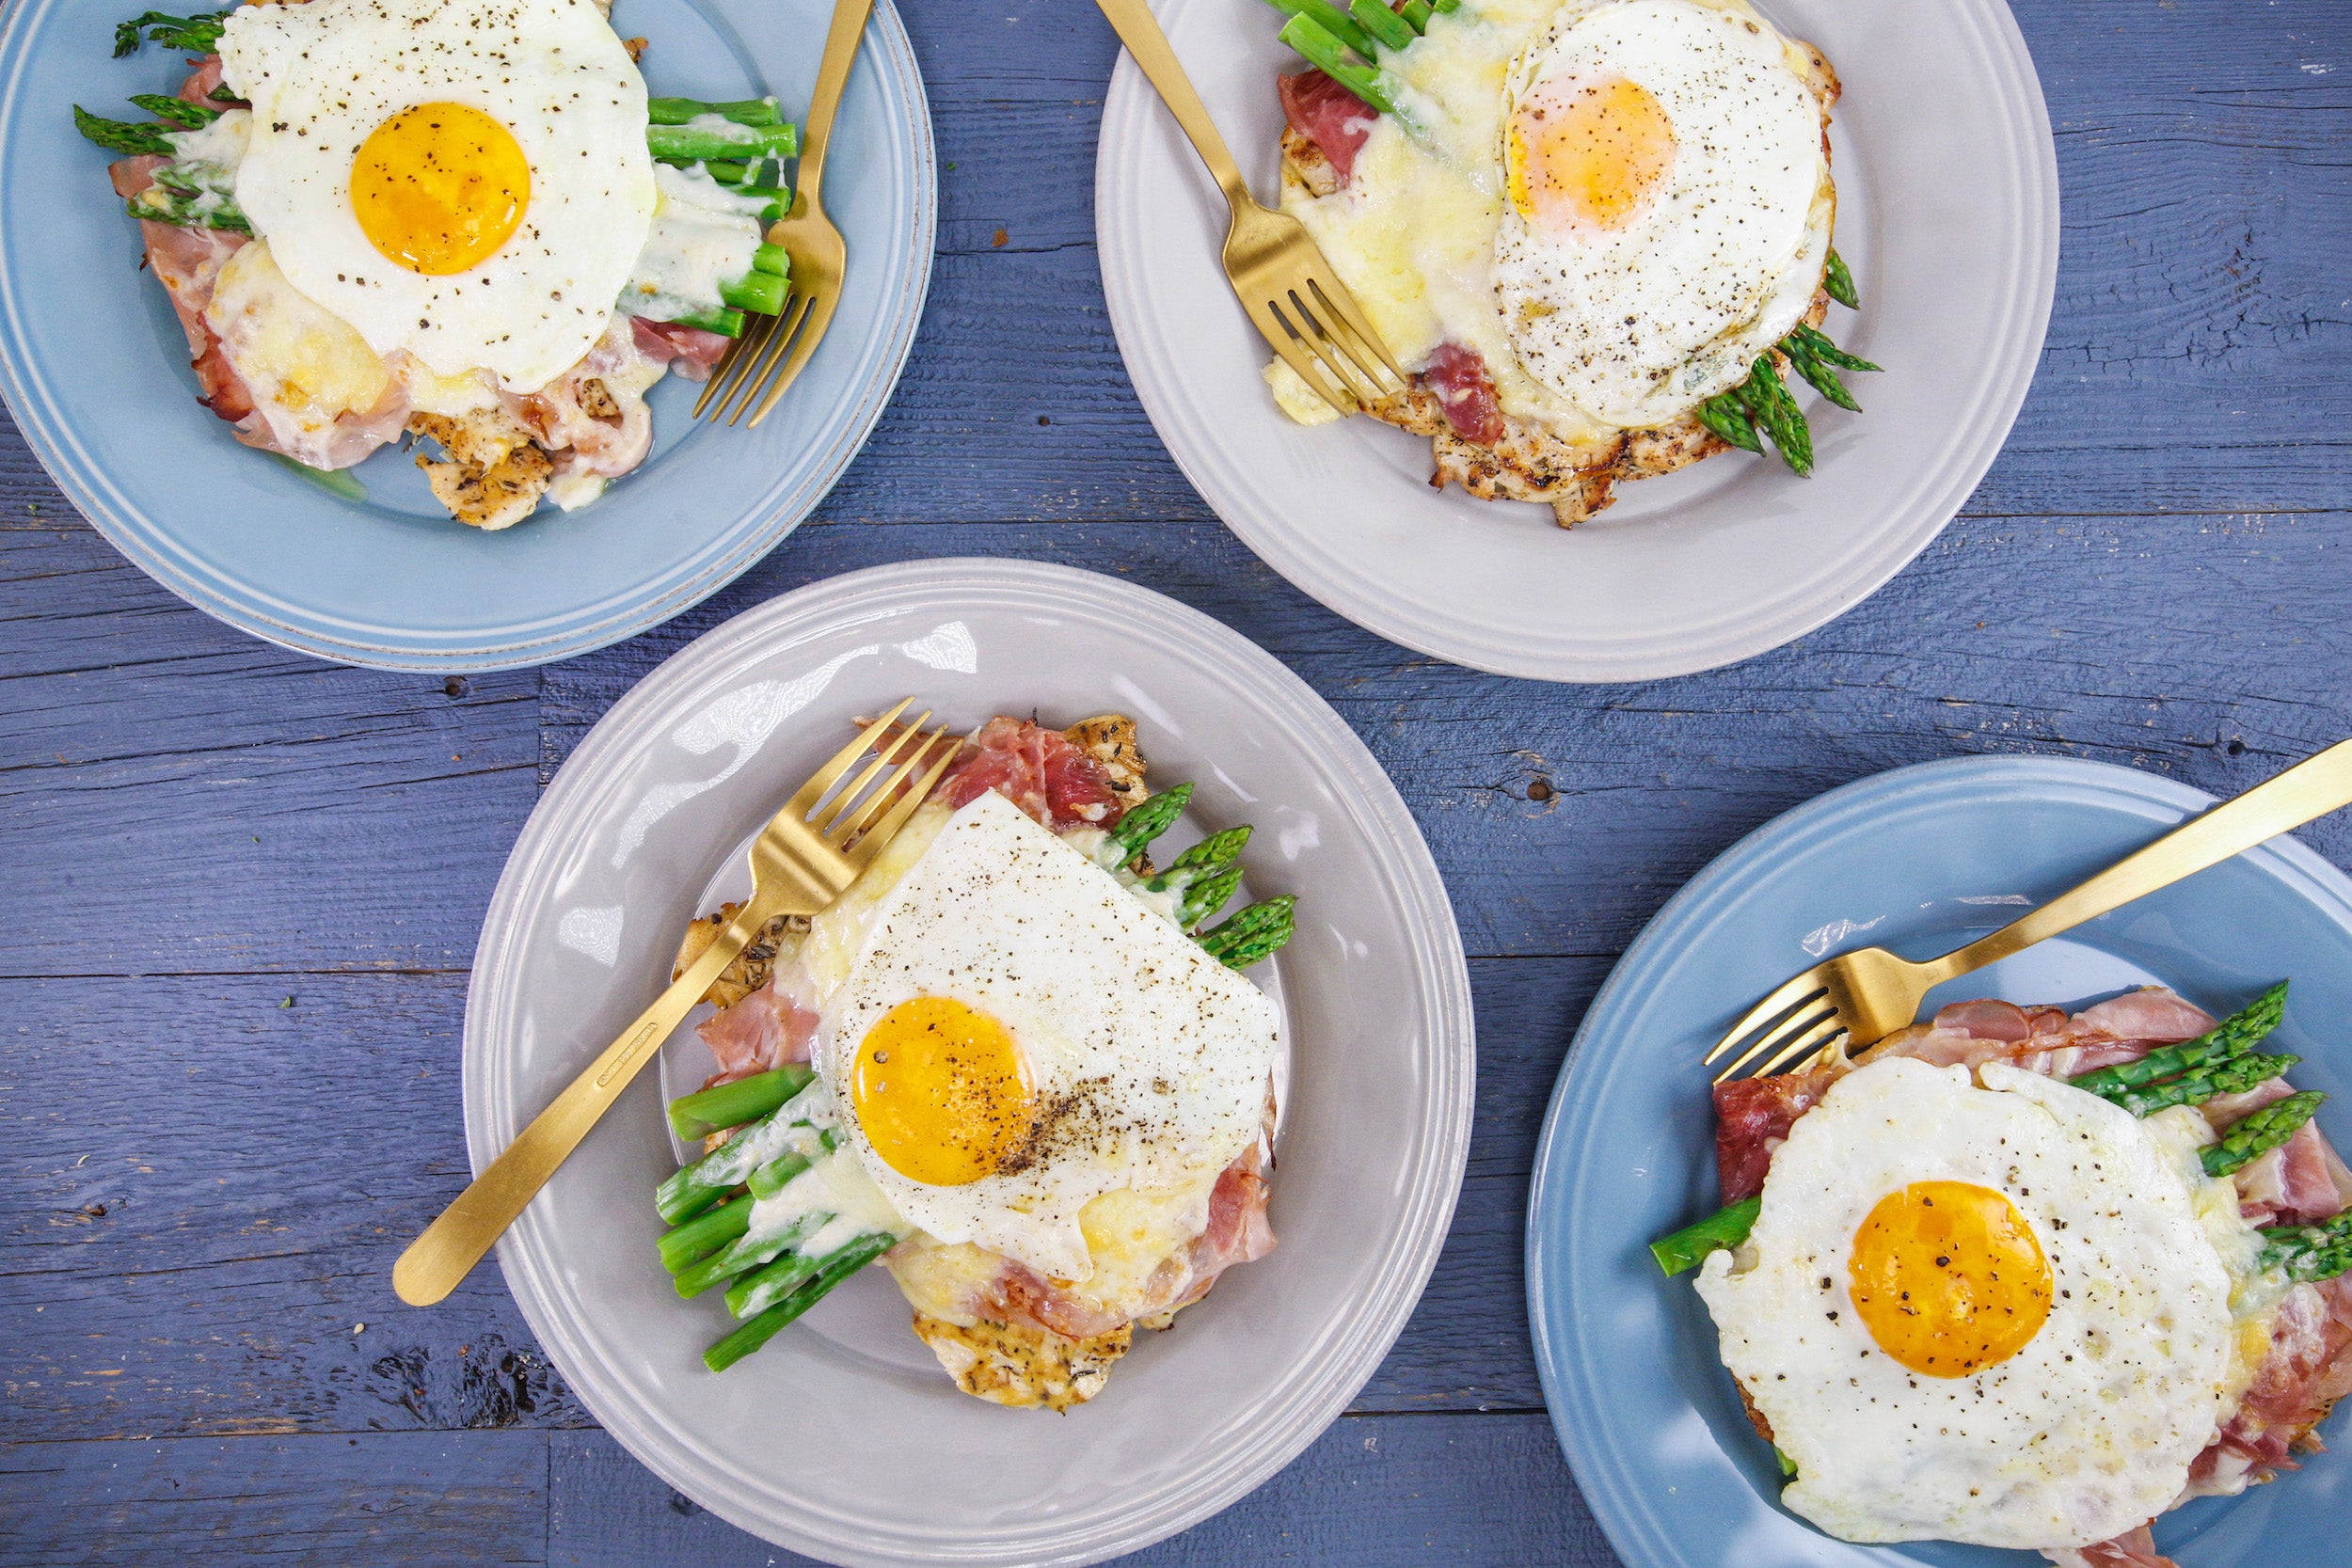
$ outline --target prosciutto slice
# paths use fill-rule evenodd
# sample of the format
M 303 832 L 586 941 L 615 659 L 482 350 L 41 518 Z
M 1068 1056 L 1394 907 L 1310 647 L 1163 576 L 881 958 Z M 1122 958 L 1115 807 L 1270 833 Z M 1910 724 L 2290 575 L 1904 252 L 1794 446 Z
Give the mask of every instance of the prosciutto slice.
M 2043 1555 L 2059 1568 L 2178 1568 L 2173 1560 L 2157 1553 L 2149 1528 L 2144 1526 L 2106 1542 L 2076 1549 L 2046 1549 Z
M 1113 827 L 1124 811 L 1100 766 L 1059 731 L 1046 729 L 1032 721 L 999 716 L 983 726 L 936 788 L 934 797 L 956 810 L 993 788 L 1034 819 L 1057 832 L 1079 826 Z
M 1351 175 L 1353 164 L 1376 121 L 1376 112 L 1318 68 L 1278 78 L 1278 91 L 1287 123 L 1296 133 L 1313 143 L 1330 163 L 1340 184 L 1345 186 Z
M 632 317 L 631 322 L 638 351 L 647 358 L 664 361 L 670 371 L 689 382 L 707 382 L 715 365 L 733 340 L 716 333 L 674 323 L 654 323 Z
M 1500 441 L 1505 432 L 1498 393 L 1481 356 L 1473 349 L 1447 341 L 1432 351 L 1421 375 L 1436 395 L 1453 432 L 1465 440 L 1488 447 Z
M 707 1087 L 772 1069 L 786 1064 L 808 1061 L 818 1021 L 815 1013 L 780 990 L 774 978 L 697 1026 L 697 1036 L 712 1053 L 720 1069 L 703 1085 Z

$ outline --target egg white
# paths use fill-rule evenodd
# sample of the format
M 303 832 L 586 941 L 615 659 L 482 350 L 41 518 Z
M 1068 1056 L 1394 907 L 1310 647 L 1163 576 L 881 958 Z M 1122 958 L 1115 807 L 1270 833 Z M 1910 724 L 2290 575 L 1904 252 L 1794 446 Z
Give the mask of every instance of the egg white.
M 405 349 L 441 377 L 486 370 L 516 392 L 536 390 L 575 364 L 601 337 L 647 237 L 656 199 L 644 83 L 618 37 L 591 0 L 306 0 L 306 4 L 242 6 L 227 16 L 220 43 L 225 82 L 254 106 L 235 187 L 238 202 L 294 288 L 354 327 L 379 356 Z M 380 124 L 405 109 L 446 101 L 484 111 L 511 134 L 530 165 L 530 199 L 516 232 L 490 258 L 460 273 L 428 277 L 387 259 L 367 238 L 352 207 L 353 157 Z
M 2057 1080 L 1994 1063 L 1973 1083 L 1968 1069 L 1897 1058 L 1855 1069 L 1798 1123 L 1773 1158 L 1759 1214 L 1745 1247 L 1708 1258 L 1697 1285 L 1720 1329 L 1722 1355 L 1797 1468 L 1783 1502 L 1833 1535 L 1857 1543 L 1942 1539 L 2016 1548 L 2083 1546 L 2136 1528 L 2171 1504 L 2243 1384 L 2230 1270 L 2208 1227 L 2223 1218 L 2195 1158 L 2195 1143 Z M 1878 1347 L 1847 1294 L 1854 1232 L 1882 1196 L 1919 1180 L 1961 1180 L 2004 1193 L 2030 1223 L 2052 1273 L 2049 1317 L 2022 1351 L 1963 1378 L 1915 1374 Z

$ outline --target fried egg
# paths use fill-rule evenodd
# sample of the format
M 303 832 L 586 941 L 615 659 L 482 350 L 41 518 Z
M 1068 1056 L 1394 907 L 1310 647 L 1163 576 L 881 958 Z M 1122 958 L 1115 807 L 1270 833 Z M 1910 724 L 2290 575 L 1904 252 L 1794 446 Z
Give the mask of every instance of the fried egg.
M 1496 387 L 1501 410 L 1574 442 L 1667 424 L 1745 377 L 1755 359 L 1801 320 L 1823 275 L 1836 208 L 1807 52 L 1775 31 L 1743 0 L 1485 0 L 1431 18 L 1421 40 L 1379 63 L 1405 86 L 1406 113 L 1377 118 L 1343 189 L 1321 198 L 1291 181 L 1283 207 L 1307 227 L 1402 364 L 1418 371 L 1442 342 L 1474 350 Z
M 2196 1159 L 2201 1133 L 2171 1112 L 2142 1123 L 2118 1106 L 2055 1080 L 1994 1062 L 1979 1070 L 1891 1058 L 1842 1077 L 1775 1153 L 1749 1243 L 1708 1259 L 1697 1286 L 1720 1330 L 1722 1354 L 1796 1473 L 1782 1500 L 1831 1534 L 1858 1543 L 1940 1538 L 2012 1548 L 2081 1546 L 2133 1529 L 2170 1505 L 2249 1376 L 2233 1303 L 2253 1253 L 2233 1199 L 2217 1198 Z
M 228 13 L 220 43 L 225 83 L 254 106 L 235 182 L 237 199 L 291 285 L 354 328 L 379 356 L 405 350 L 440 377 L 487 371 L 513 391 L 536 390 L 575 364 L 601 337 L 647 236 L 655 204 L 644 87 L 622 42 L 591 0 L 307 0 L 307 4 L 247 6 Z
M 813 924 L 790 980 L 820 1018 L 812 1060 L 838 1115 L 842 1140 L 890 1209 L 923 1237 L 931 1270 L 954 1274 L 958 1257 L 978 1249 L 1011 1259 L 1056 1283 L 1134 1286 L 1175 1246 L 1206 1227 L 1210 1195 L 1222 1169 L 1259 1137 L 1278 1035 L 1275 1004 L 1086 855 L 992 791 L 950 815 L 936 807 L 918 814 L 857 885 Z
M 1532 375 L 1601 421 L 1630 429 L 1660 424 L 1744 379 L 1755 360 L 1801 320 L 1823 274 L 1834 206 L 1816 99 L 1788 63 L 1784 41 L 1756 17 L 1686 0 L 1594 0 L 1564 7 L 1545 40 L 1521 54 L 1506 86 L 1501 154 L 1505 202 L 1495 242 L 1494 286 L 1513 352 Z

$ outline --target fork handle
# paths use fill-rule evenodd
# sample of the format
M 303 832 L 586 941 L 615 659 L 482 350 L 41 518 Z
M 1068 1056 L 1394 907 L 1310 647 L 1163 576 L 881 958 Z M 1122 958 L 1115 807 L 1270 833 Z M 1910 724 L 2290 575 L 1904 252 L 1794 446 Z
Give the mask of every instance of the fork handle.
M 1190 141 L 1230 203 L 1236 210 L 1256 201 L 1203 104 L 1146 0 L 1097 0 L 1098 6 Z
M 803 197 L 813 206 L 818 200 L 831 133 L 843 91 L 870 15 L 872 0 L 837 0 L 828 31 L 805 123 L 805 136 L 796 170 L 794 210 L 802 210 Z
M 1997 931 L 1926 965 L 1940 981 L 1974 971 L 2204 869 L 2352 802 L 2352 740 L 2341 742 L 2188 821 L 2145 847 Z
M 755 896 L 691 965 L 620 1034 L 405 1250 L 392 1271 L 396 1293 L 410 1306 L 430 1306 L 446 1297 L 490 1248 L 624 1090 L 723 971 L 787 901 L 781 894 L 763 900 Z

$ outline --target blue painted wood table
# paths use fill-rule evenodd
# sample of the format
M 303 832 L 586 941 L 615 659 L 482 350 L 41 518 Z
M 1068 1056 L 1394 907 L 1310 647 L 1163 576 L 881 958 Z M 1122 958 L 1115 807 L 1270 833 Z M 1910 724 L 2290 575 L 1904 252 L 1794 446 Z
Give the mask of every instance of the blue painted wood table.
M 1224 1515 L 1131 1560 L 1151 1564 L 1611 1563 L 1550 1435 L 1525 1337 L 1519 1249 L 1526 1175 L 1542 1106 L 1581 1012 L 1614 957 L 1674 888 L 1742 832 L 1820 790 L 1900 763 L 2021 750 L 2113 760 L 2230 793 L 2352 730 L 2352 8 L 2334 0 L 2018 0 L 2053 111 L 2064 183 L 2065 255 L 2042 375 L 2006 451 L 1951 529 L 1874 600 L 1792 646 L 1723 673 L 1643 686 L 1573 689 L 1501 680 L 1415 657 L 1326 613 L 1260 565 L 1210 515 L 1164 453 L 1128 387 L 1101 304 L 1088 174 L 1114 40 L 1084 0 L 907 0 L 935 111 L 946 201 L 930 309 L 894 409 L 815 521 L 710 604 L 628 645 L 540 671 L 449 680 L 331 668 L 228 631 L 146 581 L 77 518 L 0 420 L 0 1565 L 241 1561 L 731 1565 L 788 1560 L 675 1496 L 603 1434 L 533 1344 L 492 1267 L 431 1314 L 392 1299 L 390 1261 L 464 1177 L 456 1071 L 461 1009 L 479 922 L 510 840 L 585 727 L 665 655 L 727 615 L 796 585 L 878 562 L 963 552 L 1050 559 L 1127 576 L 1216 615 L 1289 662 L 1345 715 L 1404 789 L 1452 886 L 1478 990 L 1481 1095 L 1469 1178 L 1450 1244 L 1412 1324 L 1348 1415 L 1288 1471 Z M 2306 837 L 2352 866 L 2352 826 L 2331 821 Z

